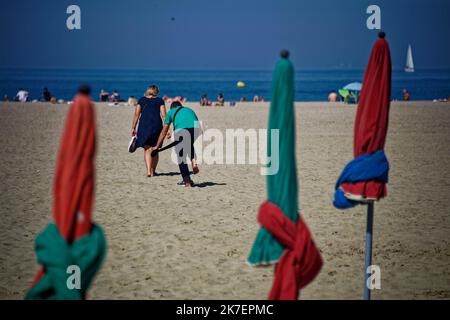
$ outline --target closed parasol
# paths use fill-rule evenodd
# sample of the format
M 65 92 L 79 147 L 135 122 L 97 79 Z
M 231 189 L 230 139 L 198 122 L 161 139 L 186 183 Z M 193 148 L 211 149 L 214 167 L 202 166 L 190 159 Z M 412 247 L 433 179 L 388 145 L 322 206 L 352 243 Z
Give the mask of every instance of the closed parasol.
M 282 51 L 282 57 L 277 63 L 273 77 L 272 98 L 269 116 L 268 135 L 268 159 L 274 158 L 271 152 L 272 139 L 279 136 L 279 171 L 267 176 L 267 190 L 268 200 L 263 203 L 259 209 L 258 218 L 261 228 L 257 235 L 248 259 L 249 265 L 265 265 L 276 264 L 275 271 L 275 277 L 269 299 L 298 299 L 299 290 L 311 282 L 321 269 L 322 259 L 303 218 L 298 213 L 298 188 L 295 149 L 295 121 L 294 98 L 294 69 L 292 64 L 288 59 L 288 52 Z M 277 130 L 279 135 L 272 135 L 272 130 Z
M 94 108 L 89 97 L 90 91 L 89 87 L 83 85 L 68 113 L 57 159 L 54 182 L 54 204 L 53 209 L 54 223 L 49 224 L 36 238 L 36 251 L 38 262 L 42 266 L 25 298 L 30 299 L 84 299 L 95 274 L 99 269 L 104 259 L 106 250 L 106 243 L 104 235 L 100 227 L 92 222 L 92 210 L 94 198 L 95 163 L 94 165 L 96 132 Z M 73 287 L 68 285 L 68 278 L 77 267 L 80 272 L 80 285 Z
M 374 45 L 364 77 L 363 85 L 357 111 L 354 130 L 354 159 L 346 166 L 338 179 L 335 188 L 334 206 L 340 209 L 346 209 L 362 203 L 368 205 L 368 211 L 366 237 L 365 279 L 364 292 L 365 299 L 370 299 L 370 291 L 367 282 L 368 276 L 367 269 L 371 266 L 372 236 L 374 202 L 387 196 L 386 185 L 388 181 L 389 164 L 384 151 L 388 126 L 391 90 L 391 60 L 388 42 L 384 39 L 385 34 L 380 31 L 379 38 Z

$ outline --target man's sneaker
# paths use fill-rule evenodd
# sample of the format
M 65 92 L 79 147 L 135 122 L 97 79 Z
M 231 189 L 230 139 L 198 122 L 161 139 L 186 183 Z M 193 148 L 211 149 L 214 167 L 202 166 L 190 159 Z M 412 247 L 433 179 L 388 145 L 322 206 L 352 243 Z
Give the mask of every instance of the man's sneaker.
M 190 185 L 191 187 L 194 186 L 194 181 L 193 183 L 192 179 L 189 179 L 189 185 L 188 184 L 188 183 L 183 180 L 177 183 L 177 185 L 181 186 L 188 187 Z

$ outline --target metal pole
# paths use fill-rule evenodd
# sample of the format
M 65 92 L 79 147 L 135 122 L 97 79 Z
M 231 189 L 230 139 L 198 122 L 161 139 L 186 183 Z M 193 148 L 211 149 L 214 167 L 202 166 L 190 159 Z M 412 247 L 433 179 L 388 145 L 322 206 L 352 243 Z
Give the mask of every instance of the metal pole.
M 367 272 L 368 267 L 372 265 L 372 245 L 373 227 L 373 223 L 374 203 L 372 202 L 368 203 L 367 214 L 366 238 L 365 249 L 365 258 L 364 281 L 364 300 L 371 300 L 371 292 L 369 288 L 367 283 L 369 276 Z

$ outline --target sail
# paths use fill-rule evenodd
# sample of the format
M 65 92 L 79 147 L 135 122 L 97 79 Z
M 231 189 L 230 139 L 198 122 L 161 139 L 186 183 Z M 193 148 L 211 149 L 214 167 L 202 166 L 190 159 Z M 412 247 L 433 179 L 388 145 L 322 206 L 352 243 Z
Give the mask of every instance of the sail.
M 412 51 L 411 45 L 408 46 L 407 57 L 405 71 L 408 72 L 414 72 L 414 64 L 413 60 Z

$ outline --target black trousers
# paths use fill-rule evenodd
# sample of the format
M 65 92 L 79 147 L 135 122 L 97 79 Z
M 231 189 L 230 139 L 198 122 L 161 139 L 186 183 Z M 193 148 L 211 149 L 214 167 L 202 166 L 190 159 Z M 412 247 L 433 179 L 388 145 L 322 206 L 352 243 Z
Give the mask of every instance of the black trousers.
M 196 155 L 195 154 L 194 144 L 196 137 L 196 130 L 198 129 L 192 128 L 186 128 L 175 132 L 175 140 L 180 142 L 175 147 L 180 173 L 184 181 L 189 180 L 190 178 L 190 173 L 189 168 L 187 162 L 187 156 L 191 159 L 195 159 Z

